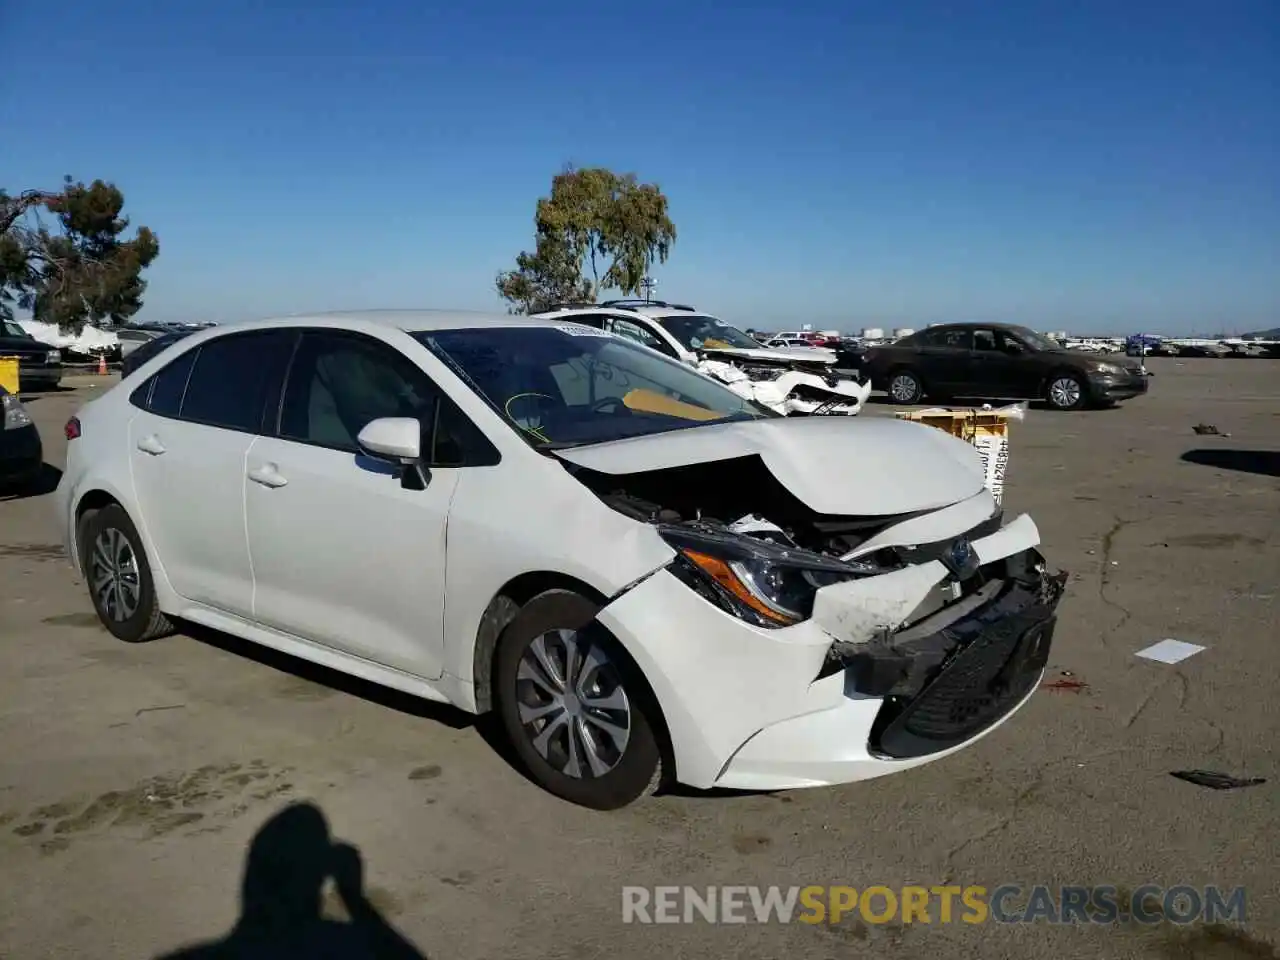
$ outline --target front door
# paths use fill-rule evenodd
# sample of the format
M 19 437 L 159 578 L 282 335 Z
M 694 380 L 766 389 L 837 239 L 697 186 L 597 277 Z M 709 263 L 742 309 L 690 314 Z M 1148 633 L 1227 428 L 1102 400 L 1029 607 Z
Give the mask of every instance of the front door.
M 1035 397 L 1038 385 L 1035 367 L 1022 344 L 1002 329 L 975 329 L 970 370 L 971 387 L 975 396 L 995 398 L 1020 398 Z
M 245 460 L 247 530 L 255 580 L 254 615 L 259 622 L 336 650 L 432 680 L 442 674 L 444 621 L 445 539 L 448 512 L 460 471 L 444 466 L 431 467 L 425 490 L 402 486 L 394 467 L 359 454 L 356 437 L 369 421 L 383 417 L 414 417 L 424 425 L 423 456 L 433 448 L 434 422 L 441 399 L 437 388 L 419 367 L 385 341 L 344 331 L 305 331 L 285 385 L 276 435 L 258 438 Z

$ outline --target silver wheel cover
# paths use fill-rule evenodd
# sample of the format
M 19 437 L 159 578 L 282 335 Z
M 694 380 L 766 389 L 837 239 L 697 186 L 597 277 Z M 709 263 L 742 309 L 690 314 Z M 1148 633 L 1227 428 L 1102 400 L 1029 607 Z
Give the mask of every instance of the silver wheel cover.
M 516 705 L 520 724 L 533 747 L 546 762 L 566 776 L 581 779 L 599 778 L 614 769 L 625 754 L 631 731 L 631 703 L 614 664 L 604 650 L 578 631 L 563 629 L 546 632 L 531 641 L 521 656 L 516 675 Z
M 116 623 L 127 621 L 137 612 L 140 601 L 140 575 L 135 551 L 127 536 L 117 528 L 111 527 L 101 532 L 96 539 L 91 553 L 88 573 L 91 595 L 102 614 Z
M 1059 407 L 1069 407 L 1074 405 L 1081 399 L 1081 385 L 1072 377 L 1060 377 L 1051 383 L 1049 389 L 1049 396 L 1052 403 Z

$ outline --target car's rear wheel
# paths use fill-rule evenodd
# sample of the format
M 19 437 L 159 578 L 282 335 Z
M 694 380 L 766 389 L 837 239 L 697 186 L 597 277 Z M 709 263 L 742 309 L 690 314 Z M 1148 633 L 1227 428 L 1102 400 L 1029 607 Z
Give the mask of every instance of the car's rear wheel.
M 1046 401 L 1051 408 L 1064 411 L 1077 410 L 1085 405 L 1087 398 L 1086 386 L 1083 381 L 1076 373 L 1061 372 L 1050 376 L 1046 388 Z
M 105 628 L 118 639 L 133 643 L 154 639 L 172 632 L 172 624 L 159 609 L 150 568 L 138 531 L 125 510 L 117 504 L 111 504 L 87 516 L 80 525 L 77 536 L 81 559 L 81 566 L 94 608 Z
M 638 669 L 615 640 L 595 620 L 599 605 L 568 590 L 551 590 L 531 599 L 504 631 L 498 645 L 494 682 L 496 697 L 507 737 L 531 777 L 549 792 L 580 805 L 601 810 L 618 809 L 658 789 L 664 765 L 656 731 L 657 706 Z
M 920 378 L 914 371 L 904 368 L 900 368 L 893 371 L 890 375 L 887 394 L 894 403 L 906 405 L 918 403 L 924 395 L 924 386 Z

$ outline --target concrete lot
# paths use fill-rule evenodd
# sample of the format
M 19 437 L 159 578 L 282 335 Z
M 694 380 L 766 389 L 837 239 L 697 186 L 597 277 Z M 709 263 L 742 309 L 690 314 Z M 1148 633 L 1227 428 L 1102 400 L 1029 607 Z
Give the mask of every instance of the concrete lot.
M 1014 428 L 1007 508 L 1034 514 L 1051 561 L 1073 572 L 1047 680 L 1069 677 L 1087 685 L 1077 692 L 1042 689 L 1019 716 L 970 750 L 919 770 L 868 784 L 774 795 L 663 796 L 611 815 L 570 808 L 526 782 L 461 714 L 404 699 L 206 632 L 131 648 L 98 629 L 85 591 L 63 559 L 47 495 L 0 502 L 0 957 L 148 958 L 223 936 L 237 921 L 246 853 L 256 830 L 292 801 L 310 799 L 324 812 L 335 836 L 359 848 L 369 902 L 425 956 L 442 960 L 509 957 L 1053 957 L 1273 958 L 1280 933 L 1280 873 L 1276 870 L 1280 553 L 1280 362 L 1157 359 L 1151 394 L 1111 410 L 1059 415 L 1037 410 Z M 792 926 L 624 925 L 619 917 L 622 885 L 982 884 L 1008 883 L 1247 886 L 1249 922 L 1245 930 L 1129 925 L 1084 928 L 952 924 Z M 35 396 L 30 404 L 55 467 L 65 455 L 61 426 L 78 405 L 111 381 L 84 380 L 74 390 Z M 1269 778 L 1263 786 L 1218 792 L 1176 780 L 1168 772 L 1187 767 Z M 1206 651 L 1174 667 L 1139 659 L 1133 653 L 1166 636 L 1208 645 Z M 284 830 L 293 857 L 316 856 L 305 829 Z M 1199 422 L 1214 424 L 1231 437 L 1196 436 Z M 331 889 L 323 897 L 327 916 L 341 910 Z

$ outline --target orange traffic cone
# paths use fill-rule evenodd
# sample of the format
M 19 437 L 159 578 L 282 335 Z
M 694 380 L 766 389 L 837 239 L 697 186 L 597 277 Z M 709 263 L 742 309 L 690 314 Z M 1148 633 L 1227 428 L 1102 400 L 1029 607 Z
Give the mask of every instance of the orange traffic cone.
M 108 375 L 108 370 L 105 358 L 105 354 L 101 353 L 99 355 L 99 360 L 97 372 L 98 375 L 103 376 Z

